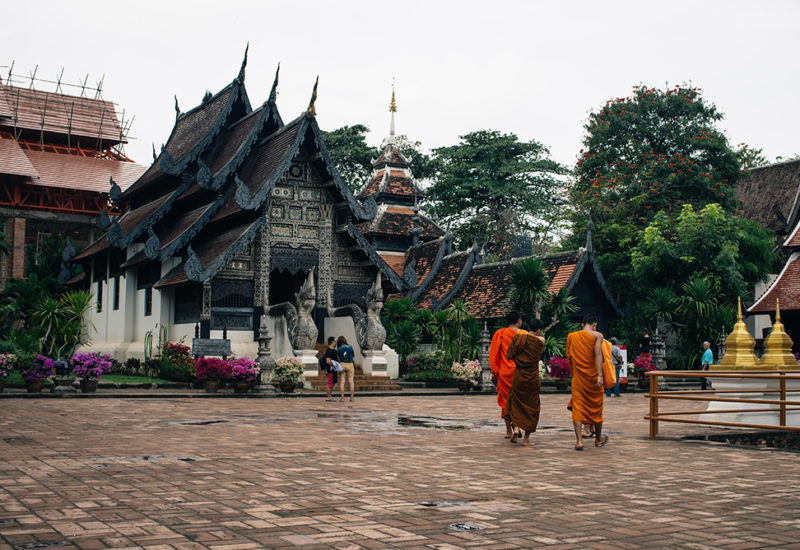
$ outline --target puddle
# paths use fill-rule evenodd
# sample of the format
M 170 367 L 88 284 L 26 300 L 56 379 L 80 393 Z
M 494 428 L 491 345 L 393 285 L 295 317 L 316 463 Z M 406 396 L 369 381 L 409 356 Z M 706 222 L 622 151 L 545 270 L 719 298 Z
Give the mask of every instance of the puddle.
M 228 422 L 228 420 L 216 419 L 206 420 L 182 421 L 178 421 L 170 422 L 170 424 L 180 425 L 195 426 L 201 426 Z
M 146 455 L 142 456 L 125 456 L 97 457 L 88 459 L 93 462 L 115 462 L 119 461 L 132 462 L 139 461 L 148 462 L 152 462 L 160 460 L 174 460 L 186 462 L 193 462 L 197 459 L 189 457 L 179 457 L 163 455 Z M 96 467 L 102 468 L 108 466 L 101 464 Z
M 28 549 L 39 548 L 56 547 L 65 546 L 69 543 L 66 541 L 54 541 L 52 542 L 35 542 L 16 545 L 13 547 L 16 549 Z
M 426 501 L 417 503 L 418 505 L 430 508 L 437 508 L 435 509 L 458 507 L 465 507 L 472 506 L 471 502 L 461 501 L 446 501 L 430 502 Z
M 486 529 L 483 527 L 475 524 L 464 522 L 460 523 L 454 523 L 449 525 L 449 528 L 453 530 L 465 532 Z

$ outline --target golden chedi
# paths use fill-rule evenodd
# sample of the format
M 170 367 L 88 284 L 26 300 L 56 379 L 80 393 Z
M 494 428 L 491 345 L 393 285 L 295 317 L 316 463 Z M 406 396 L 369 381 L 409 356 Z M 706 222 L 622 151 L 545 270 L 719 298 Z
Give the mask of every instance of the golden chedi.
M 792 351 L 793 341 L 786 332 L 780 318 L 779 299 L 776 299 L 776 317 L 771 332 L 765 340 L 766 353 L 762 356 L 761 361 L 762 368 L 767 369 L 794 369 L 798 368 L 798 362 Z
M 725 343 L 726 349 L 726 353 L 717 364 L 710 366 L 710 370 L 747 370 L 758 369 L 760 364 L 759 360 L 754 352 L 755 344 L 755 340 L 747 330 L 743 320 L 742 311 L 741 300 L 739 297 L 737 320 L 731 333 L 727 338 Z

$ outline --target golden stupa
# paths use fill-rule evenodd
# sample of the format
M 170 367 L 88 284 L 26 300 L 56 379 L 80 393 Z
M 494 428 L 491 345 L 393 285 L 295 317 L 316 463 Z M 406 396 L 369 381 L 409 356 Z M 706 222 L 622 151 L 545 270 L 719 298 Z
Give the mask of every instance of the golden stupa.
M 726 353 L 721 359 L 718 364 L 710 365 L 709 370 L 745 370 L 758 369 L 760 365 L 760 361 L 754 353 L 755 343 L 754 339 L 747 330 L 743 319 L 741 301 L 741 297 L 738 300 L 738 311 L 737 320 L 731 333 L 727 338 L 725 343 L 726 349 Z
M 763 369 L 796 369 L 798 366 L 798 362 L 792 351 L 793 341 L 785 331 L 780 319 L 779 299 L 776 299 L 776 317 L 771 332 L 765 340 L 766 353 L 761 357 L 761 364 Z

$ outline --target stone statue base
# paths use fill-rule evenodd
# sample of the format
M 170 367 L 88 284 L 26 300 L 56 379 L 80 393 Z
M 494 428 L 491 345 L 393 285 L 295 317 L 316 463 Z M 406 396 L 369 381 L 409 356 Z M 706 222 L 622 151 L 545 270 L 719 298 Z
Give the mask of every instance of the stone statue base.
M 389 377 L 388 368 L 388 364 L 385 351 L 381 350 L 364 350 L 362 353 L 364 357 L 362 367 L 364 374 L 368 375 Z
M 277 394 L 273 382 L 273 373 L 275 366 L 275 360 L 270 357 L 259 359 L 259 374 L 256 382 L 255 391 L 264 394 Z
M 314 349 L 307 349 L 305 350 L 294 350 L 294 354 L 299 361 L 303 364 L 304 371 L 303 376 L 303 387 L 306 389 L 313 389 L 311 384 L 308 379 L 319 374 L 319 363 L 317 357 L 318 350 Z
M 484 393 L 496 393 L 496 388 L 492 380 L 493 376 L 491 369 L 484 368 L 481 373 L 480 387 L 480 391 Z
M 54 376 L 53 380 L 54 384 L 53 388 L 51 389 L 51 393 L 77 393 L 77 388 L 73 385 L 76 381 L 76 378 L 71 377 L 67 376 L 64 377 L 60 376 Z

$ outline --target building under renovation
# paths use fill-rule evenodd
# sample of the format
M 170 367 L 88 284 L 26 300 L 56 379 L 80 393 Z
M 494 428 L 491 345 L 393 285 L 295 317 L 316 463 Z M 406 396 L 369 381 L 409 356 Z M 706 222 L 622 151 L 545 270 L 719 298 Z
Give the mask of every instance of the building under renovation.
M 122 153 L 129 124 L 119 117 L 115 105 L 101 97 L 101 87 L 70 86 L 60 80 L 48 81 L 35 76 L 21 77 L 10 71 L 0 79 L 0 220 L 10 248 L 9 253 L 0 253 L 0 289 L 8 278 L 26 277 L 26 264 L 30 253 L 35 254 L 45 238 L 55 233 L 66 234 L 78 250 L 95 240 L 100 214 L 112 208 L 108 200 L 111 177 L 122 190 L 135 181 L 144 170 L 143 166 L 133 163 Z

